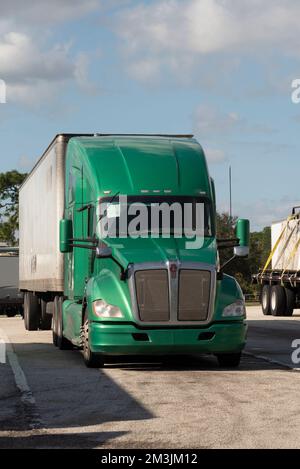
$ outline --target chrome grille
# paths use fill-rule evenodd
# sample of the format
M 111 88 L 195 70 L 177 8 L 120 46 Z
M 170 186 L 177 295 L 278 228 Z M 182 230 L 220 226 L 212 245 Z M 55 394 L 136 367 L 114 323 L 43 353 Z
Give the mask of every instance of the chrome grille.
M 178 310 L 178 321 L 204 321 L 208 318 L 211 284 L 211 272 L 203 270 L 189 270 L 181 269 L 179 275 L 179 287 Z
M 194 262 L 167 261 L 166 262 L 130 264 L 128 270 L 128 280 L 131 298 L 133 315 L 137 323 L 143 325 L 156 323 L 158 325 L 182 325 L 209 324 L 212 319 L 214 308 L 216 281 L 216 270 L 214 265 Z
M 138 271 L 135 273 L 135 277 L 138 311 L 140 320 L 144 322 L 166 321 L 170 321 L 169 295 L 168 280 L 168 274 L 167 270 L 158 269 L 156 270 L 150 270 Z

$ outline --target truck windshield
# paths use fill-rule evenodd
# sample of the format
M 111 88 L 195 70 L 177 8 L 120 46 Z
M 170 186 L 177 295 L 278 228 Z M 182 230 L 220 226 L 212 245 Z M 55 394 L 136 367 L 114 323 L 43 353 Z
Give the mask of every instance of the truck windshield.
M 183 237 L 194 235 L 206 237 L 210 237 L 214 236 L 214 228 L 211 201 L 206 197 L 155 195 L 127 196 L 118 195 L 112 198 L 106 197 L 100 199 L 100 215 L 99 219 L 101 232 L 105 231 L 108 237 L 145 236 L 143 237 L 152 236 L 167 235 L 179 237 L 181 233 Z

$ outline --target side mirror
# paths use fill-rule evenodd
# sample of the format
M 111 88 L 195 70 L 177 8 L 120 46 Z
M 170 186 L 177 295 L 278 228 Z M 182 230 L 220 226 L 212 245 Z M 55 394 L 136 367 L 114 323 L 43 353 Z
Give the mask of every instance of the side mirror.
M 72 220 L 66 219 L 61 219 L 60 222 L 60 252 L 63 253 L 67 253 L 72 252 L 73 249 L 71 245 L 72 243 L 72 237 L 73 233 Z
M 112 249 L 105 244 L 103 242 L 96 247 L 96 257 L 99 258 L 105 259 L 106 258 L 111 258 L 112 256 Z
M 249 220 L 245 219 L 240 219 L 237 221 L 236 230 L 236 236 L 239 240 L 239 246 L 234 247 L 234 252 L 235 256 L 242 257 L 247 257 L 249 253 L 250 235 L 250 224 Z

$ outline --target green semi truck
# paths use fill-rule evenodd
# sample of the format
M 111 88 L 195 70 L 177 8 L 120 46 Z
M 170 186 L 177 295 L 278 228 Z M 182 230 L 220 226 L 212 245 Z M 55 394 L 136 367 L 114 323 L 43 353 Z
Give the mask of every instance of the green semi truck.
M 247 256 L 249 241 L 249 221 L 238 220 L 236 238 L 232 240 L 216 240 L 216 208 L 214 184 L 209 174 L 204 153 L 198 142 L 191 135 L 121 135 L 93 134 L 87 135 L 61 134 L 56 136 L 20 188 L 20 289 L 24 294 L 24 321 L 27 330 L 50 329 L 52 322 L 53 342 L 59 349 L 81 348 L 87 367 L 103 366 L 108 355 L 126 355 L 215 354 L 221 366 L 238 366 L 246 338 L 245 307 L 242 291 L 235 279 L 223 273 L 218 254 L 219 248 L 234 246 L 235 256 Z M 202 231 L 178 232 L 178 226 L 182 223 L 171 216 L 166 224 L 160 217 L 154 227 L 140 229 L 142 221 L 137 221 L 132 214 L 143 206 L 148 220 L 148 210 L 163 206 L 171 209 L 175 205 L 180 208 L 191 207 L 191 226 L 194 227 L 200 206 L 202 215 Z M 123 223 L 121 215 L 126 213 L 128 217 Z M 168 236 L 164 228 L 169 228 Z

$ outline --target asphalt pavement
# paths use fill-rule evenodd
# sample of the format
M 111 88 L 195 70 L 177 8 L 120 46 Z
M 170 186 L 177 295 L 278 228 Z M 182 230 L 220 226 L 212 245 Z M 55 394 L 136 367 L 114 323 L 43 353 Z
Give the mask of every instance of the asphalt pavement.
M 52 345 L 51 331 L 26 332 L 21 317 L 12 318 L 0 317 L 0 341 L 6 342 L 6 363 L 0 364 L 0 448 L 242 448 L 296 448 L 300 446 L 300 374 L 297 370 L 300 365 L 292 362 L 291 355 L 295 350 L 291 344 L 300 337 L 300 314 L 296 311 L 294 318 L 263 317 L 259 307 L 250 307 L 248 311 L 249 332 L 247 345 L 239 370 L 220 369 L 215 358 L 210 356 L 174 357 L 162 361 L 158 358 L 114 359 L 102 369 L 86 369 L 80 351 L 60 351 Z

